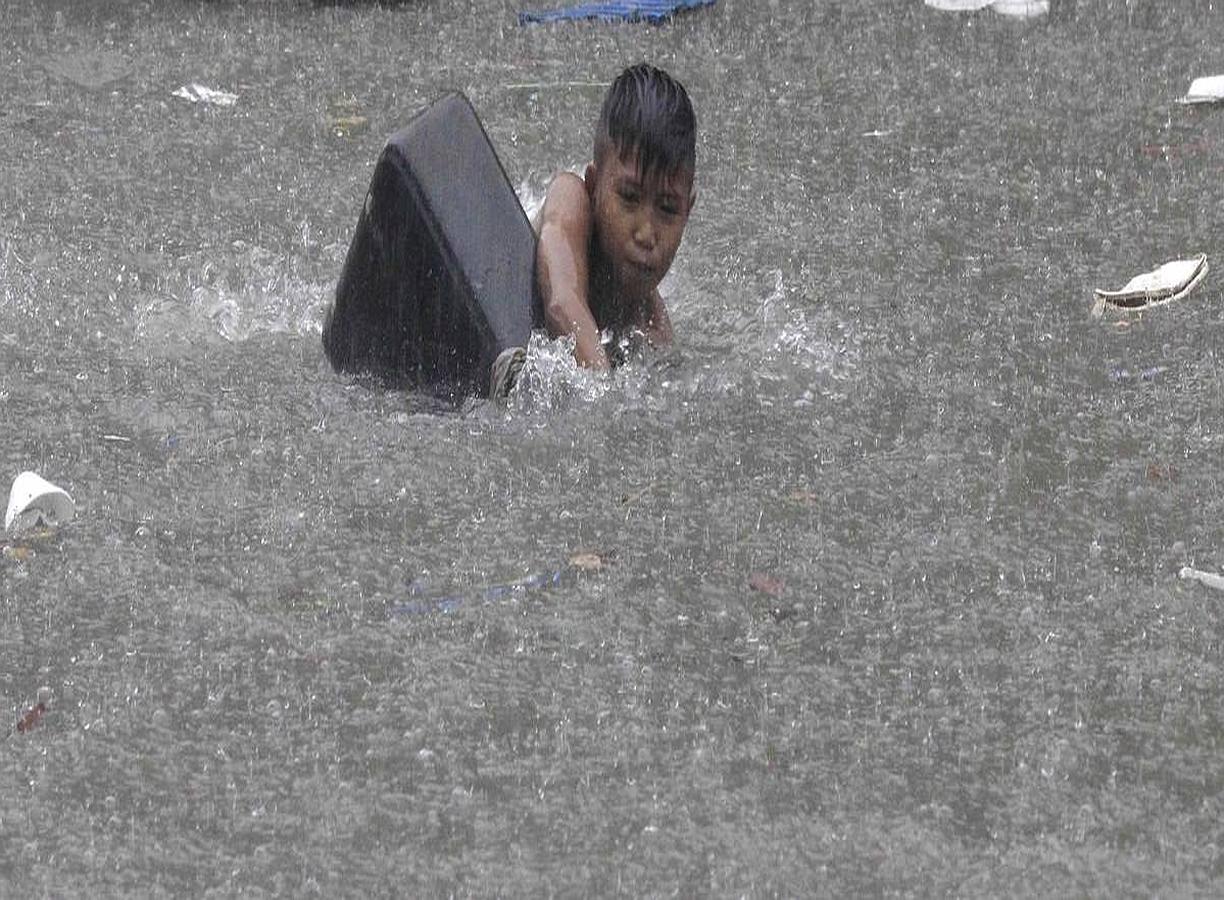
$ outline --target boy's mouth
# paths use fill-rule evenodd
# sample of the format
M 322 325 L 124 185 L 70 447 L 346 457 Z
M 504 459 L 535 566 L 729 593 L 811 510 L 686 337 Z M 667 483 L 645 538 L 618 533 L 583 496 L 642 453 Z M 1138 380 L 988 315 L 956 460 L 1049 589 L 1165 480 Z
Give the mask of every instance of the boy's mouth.
M 655 273 L 654 267 L 647 263 L 629 260 L 627 266 L 631 272 L 641 278 L 648 279 L 653 277 Z

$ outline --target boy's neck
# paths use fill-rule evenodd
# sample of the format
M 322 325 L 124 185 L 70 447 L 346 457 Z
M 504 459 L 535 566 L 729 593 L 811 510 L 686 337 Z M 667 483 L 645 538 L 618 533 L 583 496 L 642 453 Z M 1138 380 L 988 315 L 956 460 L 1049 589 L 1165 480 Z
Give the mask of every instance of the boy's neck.
M 650 296 L 636 296 L 628 292 L 617 280 L 611 266 L 599 248 L 597 240 L 592 240 L 591 261 L 589 276 L 589 306 L 600 330 L 611 329 L 615 334 L 639 324 L 644 312 L 650 308 Z

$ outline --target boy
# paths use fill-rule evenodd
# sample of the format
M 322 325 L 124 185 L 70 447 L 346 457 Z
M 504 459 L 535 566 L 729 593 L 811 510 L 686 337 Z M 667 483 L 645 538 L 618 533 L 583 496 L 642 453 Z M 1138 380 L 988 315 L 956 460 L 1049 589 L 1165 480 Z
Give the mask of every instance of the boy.
M 470 103 L 459 94 L 441 98 L 392 137 L 380 158 L 323 330 L 324 349 L 336 370 L 410 375 L 424 382 L 484 386 L 473 367 L 500 347 L 488 373 L 488 392 L 495 399 L 507 396 L 525 359 L 525 349 L 517 344 L 542 315 L 551 336 L 572 335 L 577 363 L 600 370 L 610 367 L 599 333 L 609 331 L 614 339 L 639 331 L 655 346 L 670 342 L 671 326 L 657 287 L 672 263 L 695 199 L 695 116 L 684 88 L 659 69 L 643 64 L 626 69 L 608 90 L 595 136 L 594 157 L 582 178 L 566 172 L 553 180 L 541 210 L 536 237 L 527 230 L 511 188 Z M 533 292 L 543 303 L 531 309 Z M 469 213 L 480 209 L 475 227 Z
M 575 360 L 584 367 L 605 371 L 611 366 L 599 334 L 606 329 L 615 337 L 639 330 L 653 346 L 667 345 L 672 339 L 671 323 L 657 287 L 674 259 L 695 200 L 695 115 L 684 87 L 662 70 L 644 63 L 628 68 L 613 82 L 605 97 L 594 141 L 594 157 L 581 178 L 571 173 L 559 173 L 550 186 L 538 220 L 536 278 L 550 337 L 573 335 Z

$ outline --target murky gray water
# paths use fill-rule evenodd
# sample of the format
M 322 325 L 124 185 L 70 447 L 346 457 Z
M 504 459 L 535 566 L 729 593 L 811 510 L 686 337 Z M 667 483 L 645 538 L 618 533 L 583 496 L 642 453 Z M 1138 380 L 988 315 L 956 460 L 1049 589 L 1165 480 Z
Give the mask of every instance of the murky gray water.
M 4 895 L 193 894 L 1195 895 L 1222 891 L 1221 595 L 1175 578 L 1178 567 L 1224 568 L 1219 274 L 1183 301 L 1126 323 L 1089 317 L 1091 290 L 1198 251 L 1224 266 L 1224 112 L 1174 106 L 1193 76 L 1224 72 L 1224 13 L 1208 3 L 1067 1 L 1039 21 L 945 14 L 903 0 L 728 1 L 667 26 L 517 27 L 512 2 L 409 3 L 397 8 L 6 0 L 0 44 L 0 481 L 32 467 L 74 495 L 79 518 L 53 536 L 9 541 L 0 565 L 0 705 L 14 725 L 47 686 L 52 699 L 37 725 L 2 739 L 0 874 Z M 599 381 L 574 372 L 558 349 L 540 345 L 510 406 L 444 404 L 335 377 L 323 359 L 317 332 L 383 138 L 446 87 L 471 96 L 525 201 L 537 200 L 550 173 L 585 161 L 601 85 L 641 57 L 668 67 L 688 85 L 700 115 L 698 206 L 669 287 L 679 345 Z M 170 93 L 191 81 L 239 94 L 234 107 L 196 106 Z M 603 555 L 602 572 L 566 565 L 581 550 Z

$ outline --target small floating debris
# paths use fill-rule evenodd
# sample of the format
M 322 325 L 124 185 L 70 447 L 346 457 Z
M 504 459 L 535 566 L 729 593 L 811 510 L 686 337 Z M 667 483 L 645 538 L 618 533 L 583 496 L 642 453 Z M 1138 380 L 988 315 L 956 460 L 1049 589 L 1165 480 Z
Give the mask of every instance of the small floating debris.
M 713 5 L 716 0 L 611 0 L 611 2 L 589 2 L 556 9 L 519 12 L 520 25 L 589 19 L 605 21 L 626 21 L 633 22 L 644 21 L 657 24 L 674 17 L 677 13 L 701 7 Z
M 56 527 L 70 521 L 74 514 L 75 508 L 72 498 L 62 489 L 33 472 L 27 471 L 18 475 L 12 486 L 5 521 L 5 529 L 11 533 L 37 527 Z
M 1108 373 L 1109 380 L 1114 383 L 1123 383 L 1135 381 L 1149 382 L 1154 381 L 1161 375 L 1168 371 L 1168 366 L 1153 366 L 1137 370 L 1131 370 L 1124 367 L 1114 367 Z
M 1150 160 L 1160 160 L 1171 161 L 1177 159 L 1200 156 L 1210 151 L 1212 145 L 1209 141 L 1203 138 L 1193 140 L 1180 143 L 1146 143 L 1139 146 L 1139 153 Z
M 46 711 L 46 705 L 42 702 L 38 702 L 35 706 L 29 709 L 18 721 L 16 726 L 18 733 L 24 733 L 30 731 L 41 719 Z
M 52 696 L 50 687 L 44 685 L 38 689 L 37 703 L 25 712 L 18 721 L 16 726 L 18 733 L 26 733 L 35 727 L 41 720 L 48 709 Z
M 328 102 L 328 110 L 326 118 L 327 131 L 335 137 L 342 138 L 354 137 L 369 131 L 369 122 L 356 98 L 348 95 L 331 98 Z
M 590 551 L 581 551 L 569 556 L 568 565 L 581 572 L 593 573 L 602 571 L 608 564 L 607 557 L 596 552 Z
M 1015 18 L 1032 18 L 1048 13 L 1050 6 L 1049 0 L 997 0 L 989 5 L 993 11 L 1002 15 Z
M 343 138 L 353 137 L 369 131 L 369 123 L 366 117 L 358 115 L 350 116 L 335 116 L 328 119 L 328 130 L 334 137 Z
M 1193 580 L 1213 589 L 1217 590 L 1224 591 L 1224 576 L 1186 566 L 1181 569 L 1178 574 L 1180 579 L 1185 580 Z
M 1178 480 L 1180 474 L 1178 469 L 1171 464 L 1155 462 L 1151 462 L 1146 466 L 1145 475 L 1148 481 L 1155 482 L 1170 482 Z
M 926 5 L 936 10 L 949 12 L 978 11 L 990 6 L 993 0 L 924 0 Z
M 1192 82 L 1186 95 L 1177 102 L 1187 105 L 1207 104 L 1224 102 L 1224 75 L 1217 75 L 1196 78 Z
M 774 598 L 779 598 L 785 589 L 785 582 L 780 578 L 764 572 L 754 572 L 748 579 L 748 585 L 751 589 Z
M 409 596 L 415 598 L 396 603 L 388 608 L 388 616 L 393 618 L 408 615 L 423 615 L 437 613 L 452 613 L 466 603 L 472 605 L 493 603 L 513 599 L 524 594 L 556 586 L 562 582 L 563 570 L 557 570 L 535 573 L 513 581 L 489 585 L 469 591 L 442 596 L 419 596 L 428 590 L 428 583 L 417 581 L 410 586 Z
M 1049 0 L 923 0 L 927 6 L 940 11 L 953 12 L 970 12 L 983 10 L 988 8 L 1000 14 L 1015 18 L 1030 18 L 1046 14 L 1049 10 Z
M 171 94 L 194 103 L 202 103 L 219 106 L 233 106 L 237 101 L 239 95 L 208 87 L 195 82 L 180 87 Z
M 1107 304 L 1128 310 L 1137 310 L 1164 304 L 1184 297 L 1202 281 L 1209 269 L 1205 253 L 1196 257 L 1168 262 L 1156 269 L 1133 278 L 1120 290 L 1095 289 L 1095 293 L 1099 306 Z

